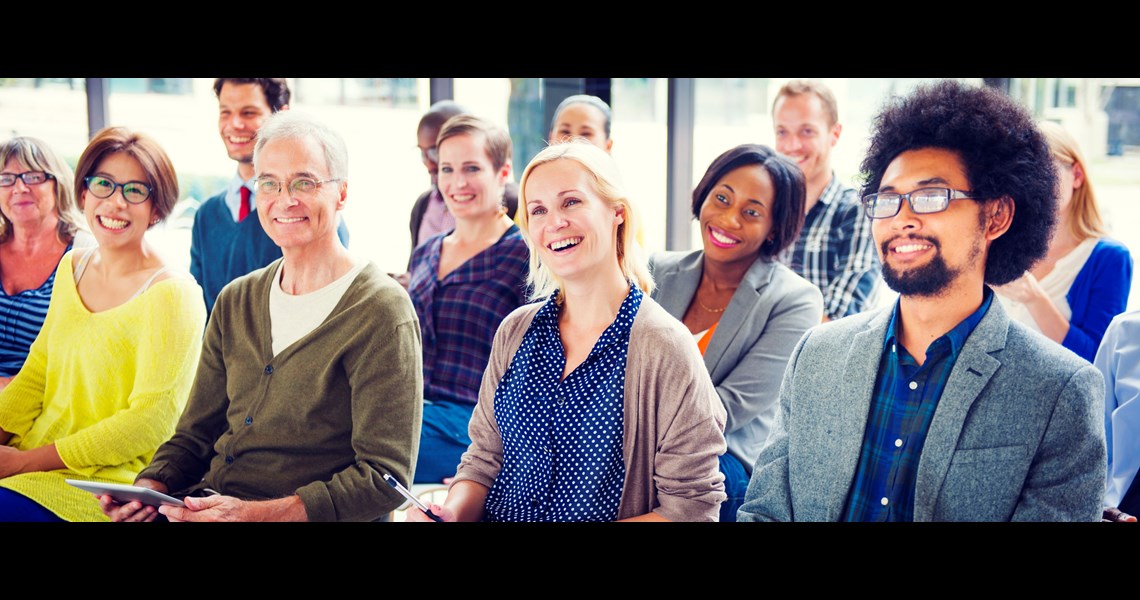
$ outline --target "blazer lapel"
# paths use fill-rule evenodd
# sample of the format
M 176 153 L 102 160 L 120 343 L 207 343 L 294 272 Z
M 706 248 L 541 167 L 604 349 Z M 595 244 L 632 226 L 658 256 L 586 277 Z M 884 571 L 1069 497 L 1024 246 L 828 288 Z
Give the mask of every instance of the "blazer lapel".
M 682 318 L 698 287 L 702 272 L 702 253 L 698 251 L 680 258 L 678 262 L 661 269 L 659 273 L 655 271 L 654 276 L 659 288 L 669 292 L 656 295 L 655 300 L 670 314 L 679 315 L 678 320 Z
M 923 447 L 916 476 L 915 503 L 913 516 L 915 521 L 928 521 L 932 519 L 935 503 L 944 481 L 966 417 L 972 405 L 1002 364 L 989 353 L 1004 349 L 1010 319 L 995 298 L 985 315 L 965 342 L 952 370 L 934 413 Z
M 763 324 L 751 322 L 759 307 L 759 302 L 763 292 L 771 280 L 773 271 L 777 263 L 759 258 L 750 267 L 730 301 L 717 326 L 716 331 L 705 351 L 704 362 L 710 374 L 717 373 L 716 368 L 734 341 L 747 330 L 750 334 L 763 328 Z M 733 361 L 739 360 L 739 355 L 735 355 Z
M 831 421 L 830 434 L 827 438 L 832 446 L 830 452 L 835 461 L 832 465 L 834 477 L 830 493 L 826 519 L 830 521 L 838 521 L 842 516 L 846 499 L 852 483 L 859 460 L 873 392 L 881 359 L 883 344 L 892 313 L 891 309 L 884 309 L 869 322 L 866 330 L 854 336 L 852 346 L 847 351 L 837 400 L 834 404 L 835 418 Z

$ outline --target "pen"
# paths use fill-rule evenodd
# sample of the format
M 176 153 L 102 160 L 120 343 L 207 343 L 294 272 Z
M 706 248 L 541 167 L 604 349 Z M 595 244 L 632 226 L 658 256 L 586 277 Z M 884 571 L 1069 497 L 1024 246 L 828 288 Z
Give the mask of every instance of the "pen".
M 434 521 L 443 523 L 442 519 L 429 510 L 429 508 L 425 505 L 408 490 L 404 486 L 400 484 L 398 480 L 388 474 L 383 474 L 384 479 L 388 484 L 402 495 Z

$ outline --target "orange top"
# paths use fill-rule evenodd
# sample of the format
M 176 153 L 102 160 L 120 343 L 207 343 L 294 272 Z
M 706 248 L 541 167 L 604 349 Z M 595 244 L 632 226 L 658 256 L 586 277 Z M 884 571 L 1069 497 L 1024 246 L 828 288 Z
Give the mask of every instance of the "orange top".
M 700 339 L 697 343 L 702 356 L 704 355 L 707 347 L 716 329 L 719 324 L 719 320 L 711 326 Z

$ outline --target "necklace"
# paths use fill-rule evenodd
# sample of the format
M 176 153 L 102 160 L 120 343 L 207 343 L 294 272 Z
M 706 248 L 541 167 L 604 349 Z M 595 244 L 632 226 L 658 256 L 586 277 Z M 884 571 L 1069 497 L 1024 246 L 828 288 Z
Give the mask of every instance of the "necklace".
M 708 312 L 713 313 L 721 313 L 726 310 L 727 306 L 717 309 L 710 308 L 700 301 L 699 294 L 695 296 L 695 300 L 696 299 L 701 308 Z

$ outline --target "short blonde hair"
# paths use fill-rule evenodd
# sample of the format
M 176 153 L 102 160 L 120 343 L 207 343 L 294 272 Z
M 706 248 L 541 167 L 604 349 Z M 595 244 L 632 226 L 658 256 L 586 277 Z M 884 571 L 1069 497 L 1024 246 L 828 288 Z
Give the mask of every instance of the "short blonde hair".
M 611 207 L 623 206 L 623 221 L 617 228 L 617 260 L 623 275 L 647 294 L 652 292 L 655 285 L 644 253 L 632 233 L 638 231 L 638 214 L 624 188 L 616 163 L 608 153 L 582 138 L 576 138 L 568 142 L 549 146 L 538 153 L 527 166 L 522 175 L 519 187 L 519 221 L 530 250 L 530 268 L 528 282 L 532 290 L 531 297 L 536 299 L 548 296 L 563 287 L 561 279 L 542 264 L 534 244 L 529 235 L 526 189 L 529 178 L 537 167 L 558 160 L 571 160 L 579 164 L 590 177 L 595 192 Z
M 1075 138 L 1058 123 L 1047 121 L 1038 123 L 1039 129 L 1046 139 L 1053 157 L 1070 168 L 1080 165 L 1084 175 L 1083 185 L 1074 191 L 1068 209 L 1071 232 L 1080 240 L 1103 236 L 1107 233 L 1095 196 L 1086 162 Z

